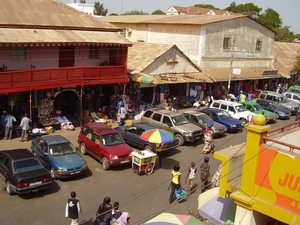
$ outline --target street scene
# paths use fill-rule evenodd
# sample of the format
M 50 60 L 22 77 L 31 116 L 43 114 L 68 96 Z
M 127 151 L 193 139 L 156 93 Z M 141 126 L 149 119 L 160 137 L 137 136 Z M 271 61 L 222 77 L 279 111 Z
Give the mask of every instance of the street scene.
M 299 165 L 300 144 L 299 139 L 300 125 L 300 35 L 284 24 L 280 14 L 272 8 L 263 9 L 254 3 L 239 4 L 232 2 L 220 9 L 208 4 L 195 4 L 191 6 L 180 6 L 168 5 L 164 11 L 158 9 L 150 13 L 135 10 L 123 12 L 123 1 L 120 14 L 108 12 L 103 2 L 75 0 L 29 0 L 22 2 L 15 0 L 2 0 L 0 23 L 0 196 L 0 224 L 20 224 L 43 225 L 53 224 L 90 225 L 217 225 L 221 224 L 238 225 L 300 225 Z

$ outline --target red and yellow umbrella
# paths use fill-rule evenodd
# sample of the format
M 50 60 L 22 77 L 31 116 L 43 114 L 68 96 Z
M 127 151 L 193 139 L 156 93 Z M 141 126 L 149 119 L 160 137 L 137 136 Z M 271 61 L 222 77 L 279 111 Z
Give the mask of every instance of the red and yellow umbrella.
M 170 132 L 162 129 L 150 129 L 152 130 L 148 130 L 144 131 L 140 137 L 140 138 L 144 140 L 152 143 L 156 143 L 160 144 L 160 143 L 172 141 L 174 139 L 174 135 Z

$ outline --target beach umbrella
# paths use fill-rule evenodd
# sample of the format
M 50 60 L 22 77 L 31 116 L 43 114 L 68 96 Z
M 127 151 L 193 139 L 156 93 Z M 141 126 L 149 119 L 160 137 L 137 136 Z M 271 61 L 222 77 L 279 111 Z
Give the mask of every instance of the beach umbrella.
M 131 77 L 132 81 L 134 81 L 142 83 L 147 83 L 149 84 L 154 82 L 154 78 L 151 76 L 147 74 L 143 73 L 138 73 L 136 74 Z
M 151 129 L 143 132 L 140 137 L 142 139 L 149 142 L 154 143 L 160 144 L 160 143 L 172 141 L 174 139 L 174 135 L 170 132 L 162 129 Z
M 200 220 L 196 218 L 191 215 L 184 215 L 168 213 L 162 213 L 157 216 L 146 222 L 145 225 L 204 225 L 206 224 L 200 221 Z

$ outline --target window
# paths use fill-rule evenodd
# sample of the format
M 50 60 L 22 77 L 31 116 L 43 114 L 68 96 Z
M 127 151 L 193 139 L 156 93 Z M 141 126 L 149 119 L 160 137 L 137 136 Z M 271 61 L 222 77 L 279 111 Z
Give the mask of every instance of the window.
M 143 116 L 149 118 L 152 114 L 154 112 L 149 110 L 145 112 Z
M 212 107 L 219 108 L 220 104 L 221 103 L 214 102 L 212 106 Z
M 256 44 L 255 48 L 256 52 L 261 52 L 262 46 L 262 40 L 258 39 L 257 41 L 256 39 Z
M 224 110 L 227 110 L 227 105 L 223 104 L 222 103 L 220 108 Z
M 153 120 L 158 121 L 158 123 L 161 119 L 162 115 L 157 113 L 156 112 L 153 116 Z
M 17 61 L 18 60 L 26 60 L 26 51 L 25 47 L 20 46 L 20 47 L 18 46 L 16 47 L 11 47 L 11 60 Z
M 166 116 L 164 116 L 163 119 L 163 123 L 169 126 L 172 126 L 172 123 L 170 118 Z
M 99 57 L 99 47 L 97 46 L 89 46 L 89 59 L 98 59 Z
M 198 120 L 196 116 L 195 115 L 191 115 L 190 121 L 194 123 L 198 123 Z
M 229 37 L 224 37 L 223 42 L 223 49 L 230 49 L 230 44 L 231 38 Z

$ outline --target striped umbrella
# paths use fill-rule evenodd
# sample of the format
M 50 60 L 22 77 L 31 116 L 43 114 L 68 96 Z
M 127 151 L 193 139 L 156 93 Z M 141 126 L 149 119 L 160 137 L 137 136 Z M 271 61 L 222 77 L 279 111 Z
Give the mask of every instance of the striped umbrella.
M 162 213 L 157 216 L 146 222 L 145 225 L 204 225 L 206 224 L 202 222 L 196 218 L 190 215 L 184 215 L 168 213 Z
M 152 130 L 147 130 L 142 133 L 140 137 L 142 139 L 149 142 L 154 143 L 158 143 L 158 144 L 171 141 L 174 139 L 174 135 L 170 132 L 162 129 L 150 129 Z

